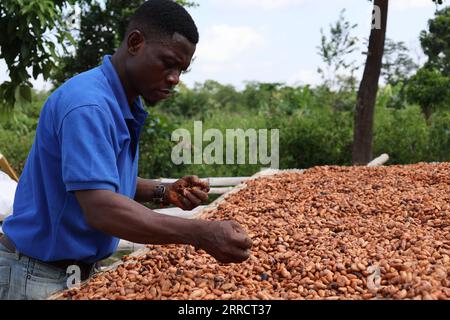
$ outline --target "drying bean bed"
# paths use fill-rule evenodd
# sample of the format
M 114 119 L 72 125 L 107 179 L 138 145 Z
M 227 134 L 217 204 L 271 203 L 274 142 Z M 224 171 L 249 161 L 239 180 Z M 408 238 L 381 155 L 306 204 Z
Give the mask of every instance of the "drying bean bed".
M 220 264 L 203 251 L 186 245 L 150 246 L 140 255 L 123 257 L 123 263 L 116 268 L 98 274 L 80 288 L 66 291 L 63 295 L 66 299 L 263 299 L 450 299 L 450 163 L 420 164 L 377 168 L 324 166 L 311 168 L 302 173 L 288 172 L 247 181 L 245 187 L 227 197 L 213 210 L 206 213 L 201 218 L 215 220 L 235 219 L 246 229 L 253 241 L 252 256 L 242 264 Z

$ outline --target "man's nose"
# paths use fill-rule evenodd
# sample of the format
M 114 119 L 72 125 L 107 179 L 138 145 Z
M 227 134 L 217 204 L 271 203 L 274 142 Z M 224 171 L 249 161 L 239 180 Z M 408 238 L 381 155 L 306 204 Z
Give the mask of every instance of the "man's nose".
M 177 71 L 173 71 L 167 76 L 167 80 L 172 86 L 176 86 L 180 81 L 180 73 Z

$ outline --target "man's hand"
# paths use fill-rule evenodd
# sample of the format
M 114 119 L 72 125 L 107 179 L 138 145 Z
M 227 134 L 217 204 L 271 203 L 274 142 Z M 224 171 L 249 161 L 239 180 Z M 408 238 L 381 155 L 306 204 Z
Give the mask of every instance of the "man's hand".
M 203 203 L 206 203 L 208 199 L 209 185 L 207 182 L 202 181 L 196 176 L 186 176 L 179 180 L 174 183 L 167 186 L 164 198 L 164 202 L 172 204 L 184 210 L 191 210 Z
M 204 250 L 220 262 L 225 263 L 239 263 L 248 259 L 250 255 L 250 249 L 252 246 L 252 242 L 245 231 L 237 221 L 209 221 L 205 226 L 207 228 L 203 234 L 199 242 L 196 246 L 199 248 Z

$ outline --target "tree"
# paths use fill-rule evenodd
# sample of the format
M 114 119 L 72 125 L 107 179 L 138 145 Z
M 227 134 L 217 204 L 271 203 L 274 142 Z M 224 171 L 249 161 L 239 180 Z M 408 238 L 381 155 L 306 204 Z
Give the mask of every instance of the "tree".
M 81 7 L 81 11 L 79 19 L 79 28 L 76 44 L 72 54 L 67 54 L 58 60 L 58 66 L 51 75 L 52 81 L 54 85 L 59 85 L 71 77 L 86 70 L 97 66 L 105 54 L 112 54 L 116 48 L 118 48 L 125 34 L 129 19 L 137 7 L 142 4 L 143 0 L 109 0 L 103 1 L 91 0 Z M 194 2 L 183 0 L 176 0 L 176 2 L 184 6 L 189 7 L 197 6 Z
M 419 104 L 424 115 L 427 121 L 428 122 L 433 112 L 439 109 L 443 109 L 450 106 L 450 78 L 443 75 L 439 70 L 428 67 L 423 67 L 408 81 L 407 91 L 407 95 L 409 103 L 415 103 Z
M 358 38 L 351 35 L 352 30 L 356 28 L 358 24 L 352 24 L 346 20 L 344 15 L 345 9 L 340 11 L 339 19 L 332 25 L 330 25 L 330 34 L 328 39 L 321 28 L 321 44 L 317 47 L 319 56 L 320 56 L 325 64 L 325 68 L 318 68 L 318 71 L 324 82 L 324 86 L 330 89 L 338 87 L 349 82 L 350 78 L 350 83 L 354 83 L 354 72 L 359 68 L 356 64 L 356 60 L 348 61 L 347 60 L 348 55 L 356 51 Z M 346 71 L 345 75 L 340 72 Z
M 41 74 L 47 80 L 51 69 L 55 67 L 57 53 L 55 42 L 63 44 L 73 40 L 69 31 L 70 26 L 65 19 L 73 13 L 73 6 L 77 0 L 1 0 L 0 5 L 0 58 L 5 60 L 8 70 L 10 81 L 6 81 L 0 85 L 0 104 L 4 110 L 10 110 L 18 101 L 31 101 L 31 85 L 29 80 L 32 75 L 35 79 Z
M 363 165 L 368 163 L 372 158 L 373 124 L 373 119 L 379 78 L 381 73 L 382 61 L 386 32 L 389 0 L 374 0 L 373 21 L 372 29 L 370 34 L 367 57 L 364 71 L 358 93 L 355 117 L 354 134 L 352 161 L 354 165 Z M 443 0 L 431 0 L 437 4 L 442 4 Z
M 389 0 L 374 0 L 374 19 L 380 21 L 375 21 L 370 34 L 367 58 L 362 80 L 358 91 L 355 118 L 353 149 L 352 162 L 357 165 L 366 164 L 371 160 L 372 156 L 373 124 L 373 118 L 379 79 L 381 71 L 387 23 L 388 7 Z
M 449 90 L 450 86 L 450 6 L 440 11 L 437 11 L 435 17 L 428 22 L 428 31 L 422 31 L 420 35 L 421 46 L 428 58 L 424 66 L 418 70 L 416 74 L 409 79 L 407 89 L 407 97 L 409 102 L 419 104 L 428 123 L 433 112 L 447 108 L 450 104 L 450 94 Z
M 447 7 L 442 10 L 437 12 L 434 19 L 429 20 L 428 25 L 428 31 L 421 31 L 420 38 L 421 46 L 428 58 L 426 65 L 436 69 L 444 73 L 445 75 L 450 76 L 450 7 Z

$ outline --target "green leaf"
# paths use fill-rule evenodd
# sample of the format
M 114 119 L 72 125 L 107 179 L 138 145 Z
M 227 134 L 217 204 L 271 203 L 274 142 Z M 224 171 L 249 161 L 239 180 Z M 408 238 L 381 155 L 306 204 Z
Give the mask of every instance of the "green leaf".
M 17 26 L 15 21 L 14 19 L 10 19 L 8 22 L 7 30 L 8 34 L 12 34 L 15 30 L 16 26 Z
M 20 104 L 24 102 L 23 100 L 25 100 L 21 97 L 20 90 L 20 86 L 19 86 L 15 88 L 14 93 L 14 104 L 18 103 Z
M 14 95 L 15 100 L 19 103 L 31 102 L 32 98 L 32 94 L 31 87 L 26 85 L 21 85 L 17 87 L 16 87 Z
M 21 47 L 21 59 L 26 59 L 24 60 L 28 59 L 30 52 L 30 50 L 28 44 L 23 43 Z
M 27 80 L 28 80 L 29 76 L 25 69 L 19 69 L 18 74 L 21 81 L 23 82 Z
M 52 58 L 56 60 L 58 57 L 55 50 L 55 44 L 52 42 L 48 42 L 49 49 L 51 54 Z
M 39 1 L 38 4 L 39 8 L 41 13 L 44 13 L 45 11 L 45 7 L 43 2 L 41 1 Z M 39 12 L 38 13 L 39 15 Z
M 51 70 L 53 66 L 53 64 L 52 63 L 48 63 L 43 66 L 42 74 L 45 80 L 47 80 L 49 78 Z
M 26 86 L 24 85 L 19 87 L 20 95 L 22 98 L 29 102 L 31 102 L 32 98 L 32 90 L 30 86 Z
M 71 33 L 69 32 L 68 32 L 65 34 L 68 40 L 69 40 L 72 45 L 75 45 L 76 43 L 76 42 Z
M 42 13 L 40 12 L 35 13 L 38 15 L 40 23 L 40 25 L 42 29 L 44 28 L 46 23 L 46 19 Z

